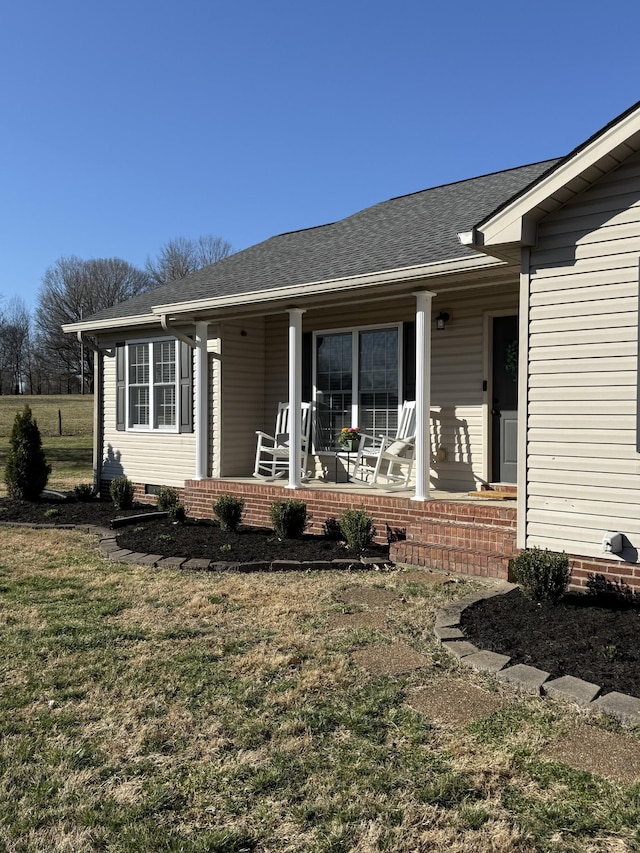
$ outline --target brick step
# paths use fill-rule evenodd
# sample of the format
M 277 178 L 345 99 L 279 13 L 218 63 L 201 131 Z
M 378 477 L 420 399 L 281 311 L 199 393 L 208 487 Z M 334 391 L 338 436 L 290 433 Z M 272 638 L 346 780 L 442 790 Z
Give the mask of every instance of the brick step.
M 482 489 L 484 490 L 468 492 L 468 496 L 474 498 L 492 500 L 517 500 L 517 493 L 513 491 L 501 491 L 497 489 Z
M 517 554 L 515 527 L 507 526 L 432 519 L 424 519 L 417 529 L 411 530 L 406 541 L 437 546 L 474 550 L 481 553 L 500 554 L 509 558 Z
M 390 544 L 390 558 L 393 562 L 422 567 L 440 571 L 452 572 L 475 576 L 508 579 L 509 557 L 497 552 L 483 552 L 476 549 L 441 545 L 404 540 Z

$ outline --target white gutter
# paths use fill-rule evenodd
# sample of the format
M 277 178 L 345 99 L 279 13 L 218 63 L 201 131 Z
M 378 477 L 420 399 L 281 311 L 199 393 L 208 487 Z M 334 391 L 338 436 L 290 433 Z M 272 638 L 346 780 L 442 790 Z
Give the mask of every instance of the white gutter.
M 390 284 L 419 279 L 485 269 L 505 264 L 501 261 L 481 255 L 462 259 L 455 259 L 417 266 L 393 269 L 359 276 L 351 276 L 259 291 L 159 305 L 151 308 L 155 315 L 186 313 L 232 307 L 237 307 L 248 304 L 266 303 L 295 298 L 306 297 L 347 290 L 356 290 L 381 284 Z
M 94 352 L 94 388 L 93 411 L 93 441 L 92 464 L 94 480 L 92 494 L 96 495 L 100 492 L 102 460 L 102 403 L 103 397 L 102 366 L 101 361 L 103 356 L 101 350 L 94 342 L 89 340 L 82 332 L 78 331 L 77 338 L 79 342 Z
M 194 349 L 196 348 L 196 343 L 193 339 L 188 337 L 169 325 L 168 319 L 166 314 L 162 314 L 160 318 L 162 328 L 177 339 Z
M 356 291 L 377 285 L 407 282 L 459 273 L 478 271 L 504 266 L 504 261 L 482 255 L 459 259 L 453 259 L 409 267 L 398 268 L 356 276 L 349 276 L 239 294 L 162 304 L 152 307 L 151 312 L 143 315 L 106 319 L 94 321 L 89 320 L 62 325 L 64 333 L 84 332 L 116 331 L 123 327 L 155 325 L 165 316 L 234 307 L 251 306 L 352 290 Z
M 94 321 L 83 321 L 61 325 L 64 333 L 82 332 L 107 331 L 113 329 L 117 329 L 121 326 L 133 326 L 153 324 L 158 324 L 158 316 L 155 313 L 142 315 L 131 316 Z

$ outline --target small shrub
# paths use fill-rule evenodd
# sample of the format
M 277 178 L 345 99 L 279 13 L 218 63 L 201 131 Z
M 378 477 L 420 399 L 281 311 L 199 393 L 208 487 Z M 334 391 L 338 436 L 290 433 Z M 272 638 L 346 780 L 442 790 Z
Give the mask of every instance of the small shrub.
M 41 434 L 29 406 L 25 405 L 22 413 L 17 413 L 13 424 L 6 461 L 5 474 L 5 482 L 9 498 L 33 501 L 37 500 L 46 485 L 52 467 L 47 463 L 42 447 Z
M 47 518 L 52 518 L 59 515 L 59 510 L 56 508 L 50 508 L 44 512 L 44 516 Z
M 273 528 L 278 539 L 293 539 L 301 537 L 307 525 L 307 505 L 302 501 L 290 499 L 291 500 L 278 500 L 273 502 L 270 506 L 270 516 Z
M 340 525 L 345 541 L 346 539 L 348 549 L 357 552 L 364 551 L 372 542 L 375 534 L 375 530 L 372 517 L 366 513 L 365 509 L 347 509 L 340 517 Z
M 178 490 L 165 486 L 159 488 L 157 496 L 157 510 L 170 512 L 172 508 L 180 503 Z
M 117 509 L 127 509 L 131 508 L 133 504 L 134 486 L 132 482 L 125 476 L 121 476 L 112 480 L 110 484 L 110 494 L 113 505 Z
M 186 509 L 183 504 L 178 502 L 167 509 L 168 514 L 168 518 L 173 522 L 181 524 L 185 522 L 186 518 Z
M 612 579 L 602 574 L 589 574 L 586 584 L 588 593 L 593 596 L 597 597 L 609 606 L 619 609 L 640 608 L 640 592 L 633 589 L 621 578 Z
M 74 487 L 73 492 L 75 500 L 79 502 L 90 502 L 93 498 L 93 486 L 90 484 L 79 484 Z
M 344 538 L 342 530 L 339 523 L 336 518 L 332 517 L 325 520 L 323 527 L 325 536 L 329 539 L 334 541 L 338 541 Z
M 566 555 L 535 548 L 522 551 L 511 563 L 511 569 L 516 581 L 520 586 L 522 594 L 528 599 L 538 602 L 549 602 L 556 603 L 566 591 L 570 578 L 568 559 Z
M 213 504 L 213 511 L 223 531 L 235 531 L 241 521 L 245 505 L 244 499 L 228 494 L 222 494 Z

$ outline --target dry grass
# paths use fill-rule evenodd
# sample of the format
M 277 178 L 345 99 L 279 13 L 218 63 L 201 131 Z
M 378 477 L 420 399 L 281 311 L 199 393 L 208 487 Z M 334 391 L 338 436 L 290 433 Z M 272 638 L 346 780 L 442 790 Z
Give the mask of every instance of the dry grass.
M 82 482 L 90 483 L 92 479 L 93 399 L 93 395 L 22 395 L 18 396 L 0 396 L 0 495 L 6 494 L 4 483 L 4 465 L 10 435 L 16 413 L 21 412 L 25 404 L 30 406 L 39 427 L 47 460 L 53 466 L 48 486 L 55 489 L 67 490 Z M 62 435 L 59 435 L 59 412 L 62 420 Z
M 571 710 L 533 700 L 513 701 L 512 693 L 456 666 L 437 646 L 428 628 L 442 601 L 469 591 L 469 583 L 443 587 L 406 581 L 401 573 L 186 574 L 103 562 L 89 537 L 67 532 L 4 530 L 0 572 L 0 766 L 0 851 L 271 851 L 359 851 L 632 851 L 640 846 L 640 786 L 623 786 L 542 759 L 542 749 L 577 716 Z M 466 725 L 433 719 L 410 708 L 406 700 L 419 688 L 436 689 L 449 672 L 471 684 L 495 690 L 510 699 L 505 707 Z M 428 660 L 428 668 L 399 676 L 372 678 L 352 660 L 354 650 L 408 644 Z M 376 588 L 390 591 L 385 627 L 335 628 L 335 614 L 369 607 L 341 602 L 350 586 L 365 589 L 359 601 L 377 601 Z

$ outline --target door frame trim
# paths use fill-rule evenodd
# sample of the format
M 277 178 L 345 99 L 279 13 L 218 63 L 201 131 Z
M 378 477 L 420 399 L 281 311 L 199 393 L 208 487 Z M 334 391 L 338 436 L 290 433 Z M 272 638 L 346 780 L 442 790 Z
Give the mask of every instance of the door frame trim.
M 492 446 L 493 431 L 491 414 L 493 391 L 493 318 L 510 316 L 519 317 L 519 305 L 510 308 L 494 309 L 483 312 L 483 374 L 487 389 L 483 391 L 482 416 L 483 450 L 482 455 L 482 477 L 486 483 L 491 483 L 493 469 Z M 520 418 L 519 407 L 518 409 L 518 418 Z

